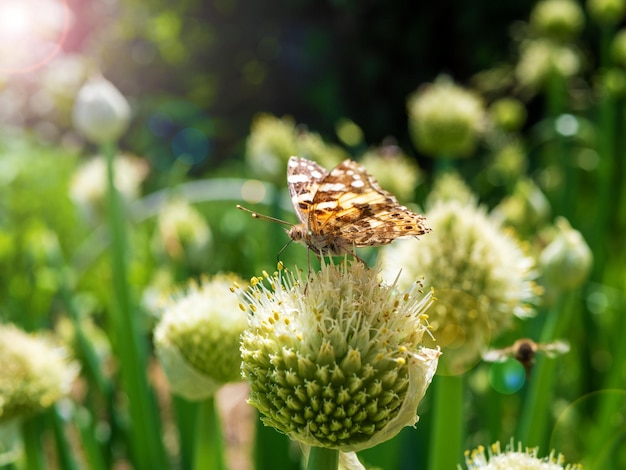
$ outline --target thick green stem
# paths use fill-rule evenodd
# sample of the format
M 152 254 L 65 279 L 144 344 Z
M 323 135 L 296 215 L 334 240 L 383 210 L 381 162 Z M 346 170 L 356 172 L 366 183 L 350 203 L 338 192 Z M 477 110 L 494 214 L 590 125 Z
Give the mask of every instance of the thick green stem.
M 65 424 L 61 415 L 57 407 L 55 406 L 49 411 L 48 416 L 51 422 L 54 434 L 59 463 L 59 467 L 68 470 L 74 470 L 78 469 L 78 465 L 76 461 L 69 441 L 65 433 Z
M 550 404 L 552 399 L 556 366 L 558 362 L 557 358 L 548 358 L 542 356 L 537 358 L 529 383 L 529 387 L 518 430 L 519 439 L 527 446 L 544 446 L 546 443 L 548 427 L 551 421 L 547 418 L 550 413 Z M 560 295 L 553 307 L 548 313 L 546 322 L 543 328 L 540 341 L 546 343 L 558 338 L 567 330 L 576 306 L 577 297 L 572 291 Z
M 24 421 L 22 425 L 22 432 L 24 447 L 25 465 L 23 466 L 24 470 L 44 470 L 46 467 L 44 453 L 42 447 L 41 435 L 43 427 L 41 416 L 35 416 Z
M 310 450 L 307 467 L 307 470 L 332 470 L 338 468 L 339 456 L 339 451 L 320 447 L 312 447 Z
M 465 383 L 464 376 L 436 376 L 434 386 L 434 408 L 432 418 L 432 432 L 428 470 L 455 469 L 462 461 L 463 455 L 464 434 L 463 409 L 464 405 Z
M 212 397 L 205 400 L 199 404 L 199 411 L 197 416 L 196 431 L 194 450 L 194 463 L 193 468 L 196 470 L 221 470 L 225 468 L 223 454 L 223 442 L 220 421 L 215 399 Z
M 114 181 L 114 159 L 117 152 L 115 145 L 110 144 L 101 146 L 107 162 L 108 196 L 107 200 L 108 218 L 112 241 L 111 248 L 113 289 L 112 304 L 109 311 L 116 355 L 119 361 L 123 383 L 127 394 L 131 421 L 130 433 L 133 458 L 137 469 L 150 469 L 162 467 L 166 461 L 164 448 L 160 436 L 160 427 L 154 397 L 149 388 L 146 375 L 147 365 L 147 345 L 139 332 L 137 310 L 133 305 L 127 275 L 127 246 L 125 228 L 125 221 L 119 197 Z
M 272 427 L 264 426 L 261 422 L 257 422 L 255 438 L 254 456 L 255 466 L 255 470 L 295 470 L 300 468 L 298 464 L 290 458 L 291 452 L 289 439 L 286 435 L 279 433 Z
M 106 470 L 109 466 L 106 464 L 100 444 L 97 438 L 96 426 L 89 410 L 82 408 L 75 411 L 74 416 L 74 423 L 76 428 L 80 434 L 80 441 L 83 452 L 91 470 Z

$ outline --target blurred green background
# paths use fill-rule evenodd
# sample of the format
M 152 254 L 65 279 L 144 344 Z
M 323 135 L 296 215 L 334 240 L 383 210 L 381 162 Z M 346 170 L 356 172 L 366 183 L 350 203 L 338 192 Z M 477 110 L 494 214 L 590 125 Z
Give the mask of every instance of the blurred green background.
M 396 1 L 184 1 L 1 0 L 0 17 L 0 319 L 30 332 L 51 332 L 81 364 L 81 374 L 69 399 L 25 421 L 22 439 L 28 452 L 6 468 L 158 468 L 193 468 L 195 416 L 199 406 L 171 396 L 150 346 L 158 296 L 193 277 L 233 271 L 245 278 L 276 269 L 276 256 L 288 240 L 281 226 L 256 220 L 234 208 L 236 203 L 294 223 L 295 217 L 286 191 L 285 164 L 291 153 L 313 159 L 328 168 L 347 157 L 361 161 L 401 202 L 422 208 L 438 176 L 455 171 L 478 199 L 514 233 L 535 260 L 556 235 L 555 220 L 562 216 L 581 234 L 593 253 L 592 271 L 573 290 L 551 285 L 538 268 L 538 282 L 545 291 L 536 318 L 520 323 L 492 346 L 504 347 L 521 337 L 556 339 L 547 329 L 570 341 L 571 350 L 554 364 L 549 382 L 529 381 L 520 388 L 494 385 L 492 365 L 483 362 L 467 373 L 464 449 L 522 437 L 546 455 L 552 447 L 592 469 L 626 469 L 626 350 L 625 333 L 626 131 L 626 32 L 623 28 L 626 6 L 622 0 L 558 1 Z M 408 96 L 448 79 L 477 95 L 486 111 L 480 116 L 476 147 L 463 159 L 424 150 L 417 142 L 407 105 Z M 87 141 L 73 128 L 72 111 L 79 88 L 97 71 L 114 84 L 130 102 L 133 117 L 114 154 L 123 213 L 116 218 L 107 199 L 105 149 Z M 365 462 L 390 469 L 424 468 L 432 458 L 429 442 L 433 416 L 427 392 L 417 430 L 407 429 L 391 442 L 364 453 Z M 231 468 L 299 468 L 283 436 L 261 428 L 239 453 L 247 458 Z M 115 228 L 125 232 L 126 256 L 120 265 L 126 281 L 115 288 Z M 291 245 L 280 256 L 287 266 L 307 266 L 307 250 Z M 129 333 L 110 312 L 118 307 L 120 291 L 128 298 L 126 314 L 133 314 Z M 529 430 L 530 412 L 539 395 L 544 397 L 541 431 Z M 388 155 L 400 158 L 411 170 L 374 171 Z M 139 425 L 132 404 L 144 400 L 151 418 Z M 134 371 L 149 371 L 135 386 L 127 380 Z M 413 174 L 408 185 L 394 178 L 399 173 Z M 143 431 L 156 437 L 137 444 Z M 374 262 L 376 252 L 365 250 L 364 258 Z M 282 450 L 265 455 L 274 446 Z

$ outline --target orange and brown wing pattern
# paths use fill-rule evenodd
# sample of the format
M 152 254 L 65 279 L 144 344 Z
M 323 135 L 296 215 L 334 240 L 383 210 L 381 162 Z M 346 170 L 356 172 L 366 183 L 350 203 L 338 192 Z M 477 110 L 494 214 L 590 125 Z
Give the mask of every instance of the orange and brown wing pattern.
M 307 159 L 291 156 L 288 162 L 287 175 L 288 185 L 292 202 L 300 223 L 307 225 L 308 223 L 310 207 L 313 203 L 313 199 L 318 189 L 319 185 L 328 175 L 328 171 L 315 162 Z
M 400 237 L 417 236 L 427 233 L 429 229 L 424 224 L 425 218 L 400 205 L 394 196 L 380 187 L 377 181 L 360 165 L 347 159 L 331 171 L 318 185 L 309 213 L 309 228 L 314 233 L 327 233 L 341 239 L 343 244 L 361 246 L 384 245 Z

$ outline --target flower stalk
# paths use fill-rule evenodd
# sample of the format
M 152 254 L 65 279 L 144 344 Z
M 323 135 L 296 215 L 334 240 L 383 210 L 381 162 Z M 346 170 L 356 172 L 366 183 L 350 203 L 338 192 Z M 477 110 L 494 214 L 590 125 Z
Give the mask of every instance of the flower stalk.
M 223 454 L 223 442 L 219 414 L 216 405 L 215 394 L 210 397 L 200 402 L 197 416 L 193 470 L 225 470 Z
M 121 358 L 121 375 L 129 400 L 129 410 L 133 424 L 131 432 L 131 444 L 138 468 L 158 468 L 165 460 L 165 454 L 160 435 L 160 428 L 153 394 L 149 389 L 145 373 L 146 369 L 147 345 L 141 341 L 136 321 L 137 315 L 131 299 L 127 274 L 127 245 L 123 215 L 118 192 L 115 185 L 114 160 L 116 153 L 116 145 L 110 142 L 102 144 L 101 150 L 107 161 L 107 195 L 108 219 L 111 236 L 112 273 L 114 294 L 113 304 L 109 310 L 110 318 L 115 338 L 114 347 L 117 351 L 117 356 Z
M 312 447 L 310 450 L 307 467 L 307 470 L 332 470 L 338 468 L 339 460 L 339 451 L 337 450 L 320 447 Z
M 439 375 L 435 378 L 434 389 L 434 407 L 432 416 L 435 418 L 432 423 L 432 439 L 430 447 L 430 456 L 428 466 L 428 470 L 437 470 L 447 468 L 454 468 L 461 459 L 464 441 L 464 433 L 463 418 L 465 414 L 463 410 L 464 402 L 465 382 L 464 375 L 447 376 Z

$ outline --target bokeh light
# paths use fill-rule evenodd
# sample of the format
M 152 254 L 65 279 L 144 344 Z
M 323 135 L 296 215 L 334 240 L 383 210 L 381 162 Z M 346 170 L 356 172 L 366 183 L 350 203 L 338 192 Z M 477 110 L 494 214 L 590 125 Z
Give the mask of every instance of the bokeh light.
M 579 398 L 561 409 L 550 439 L 550 448 L 557 448 L 574 461 L 580 461 L 584 463 L 585 468 L 597 469 L 604 468 L 612 468 L 619 469 L 626 468 L 626 389 L 607 389 L 593 392 Z M 613 412 L 603 415 L 606 419 L 602 421 L 603 407 L 609 404 L 613 404 Z M 610 436 L 610 438 L 599 442 L 593 442 L 588 436 Z M 606 432 L 607 426 L 611 432 Z M 585 429 L 585 433 L 580 432 Z
M 489 373 L 489 381 L 494 390 L 502 394 L 512 394 L 520 390 L 526 381 L 526 372 L 522 364 L 512 358 L 500 363 L 495 363 L 490 366 Z
M 214 145 L 215 130 L 213 121 L 209 115 L 193 103 L 181 100 L 173 100 L 164 102 L 151 106 L 145 119 L 141 118 L 145 123 L 140 142 L 142 153 L 146 155 L 154 166 L 164 170 L 169 169 L 176 161 L 192 168 L 201 166 L 210 160 Z
M 12 74 L 30 72 L 44 65 L 54 58 L 61 51 L 69 28 L 71 16 L 70 11 L 65 0 L 1 0 L 0 5 L 0 72 Z

